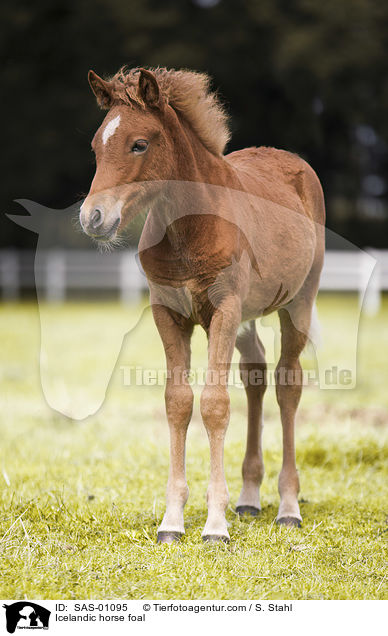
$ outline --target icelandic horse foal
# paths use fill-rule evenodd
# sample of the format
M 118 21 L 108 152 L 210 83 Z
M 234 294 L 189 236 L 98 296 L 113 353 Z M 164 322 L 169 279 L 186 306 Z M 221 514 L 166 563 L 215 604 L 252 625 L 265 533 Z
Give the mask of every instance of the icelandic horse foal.
M 278 485 L 281 499 L 276 522 L 286 526 L 300 526 L 301 518 L 298 502 L 299 481 L 295 460 L 294 431 L 296 410 L 301 396 L 302 378 L 299 357 L 306 343 L 324 255 L 324 200 L 319 180 L 311 167 L 296 155 L 272 148 L 254 147 L 223 155 L 229 136 L 226 116 L 215 94 L 210 91 L 207 75 L 159 68 L 152 71 L 143 69 L 121 70 L 108 81 L 89 71 L 89 82 L 100 106 L 109 111 L 92 142 L 97 164 L 95 176 L 79 214 L 84 231 L 99 242 L 110 242 L 140 211 L 148 213 L 139 246 L 140 259 L 148 280 L 154 319 L 164 345 L 168 370 L 165 397 L 170 434 L 170 460 L 166 511 L 158 532 L 158 542 L 177 541 L 184 532 L 184 507 L 188 497 L 185 469 L 185 441 L 194 397 L 187 375 L 190 365 L 190 341 L 194 325 L 199 323 L 208 335 L 208 371 L 199 406 L 210 444 L 210 481 L 207 492 L 208 517 L 202 534 L 204 540 L 229 540 L 225 511 L 229 500 L 223 465 L 224 439 L 229 420 L 230 404 L 226 381 L 235 345 L 241 354 L 240 369 L 248 400 L 248 430 L 246 451 L 242 468 L 243 484 L 236 511 L 256 515 L 260 510 L 259 490 L 264 471 L 261 446 L 262 402 L 266 386 L 264 348 L 256 332 L 254 318 L 277 310 L 281 327 L 281 352 L 275 375 L 283 432 L 283 460 Z

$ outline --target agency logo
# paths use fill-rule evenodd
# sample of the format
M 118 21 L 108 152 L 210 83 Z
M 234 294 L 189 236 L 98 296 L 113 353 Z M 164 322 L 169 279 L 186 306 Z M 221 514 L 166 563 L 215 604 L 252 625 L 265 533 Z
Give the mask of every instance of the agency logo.
M 14 633 L 16 629 L 48 629 L 49 625 L 49 620 L 51 612 L 45 608 L 35 603 L 28 601 L 19 601 L 9 605 L 5 604 L 3 606 L 6 611 L 6 628 L 9 633 Z

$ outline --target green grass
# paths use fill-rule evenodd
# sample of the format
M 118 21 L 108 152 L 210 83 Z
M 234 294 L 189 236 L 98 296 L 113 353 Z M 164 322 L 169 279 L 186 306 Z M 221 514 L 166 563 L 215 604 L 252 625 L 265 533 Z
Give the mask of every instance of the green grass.
M 168 466 L 168 431 L 164 415 L 163 386 L 123 386 L 121 365 L 140 365 L 146 368 L 164 368 L 163 350 L 148 310 L 136 330 L 126 338 L 104 404 L 97 414 L 79 423 L 61 416 L 48 408 L 42 396 L 38 374 L 39 320 L 35 305 L 3 305 L 0 310 L 0 324 L 3 340 L 0 365 L 1 405 L 0 598 L 70 598 L 295 599 L 387 599 L 388 479 L 388 400 L 386 366 L 388 298 L 377 316 L 362 319 L 358 352 L 358 384 L 355 390 L 333 390 L 305 389 L 299 413 L 297 432 L 297 462 L 301 478 L 301 509 L 304 520 L 301 530 L 280 528 L 274 524 L 278 505 L 277 480 L 281 459 L 281 432 L 273 387 L 266 394 L 264 444 L 266 473 L 262 488 L 263 513 L 257 521 L 240 520 L 233 511 L 241 485 L 240 471 L 245 441 L 245 393 L 237 387 L 231 388 L 232 415 L 225 448 L 225 465 L 231 500 L 227 515 L 231 540 L 229 545 L 203 545 L 200 534 L 206 518 L 205 495 L 209 471 L 207 439 L 198 412 L 199 388 L 195 389 L 195 410 L 188 438 L 187 468 L 190 496 L 185 512 L 186 536 L 178 546 L 155 545 L 156 530 L 164 511 L 164 496 Z M 71 304 L 44 308 L 59 324 L 64 320 L 77 320 L 73 351 L 80 350 L 87 338 L 97 337 L 102 362 L 111 356 L 109 330 L 122 328 L 123 308 L 113 303 L 102 305 Z M 323 356 L 329 365 L 340 342 L 343 349 L 351 346 L 345 321 L 358 310 L 355 297 L 325 296 L 318 303 L 324 334 Z M 193 342 L 193 366 L 205 365 L 206 341 L 198 330 Z M 87 376 L 92 384 L 99 370 L 84 368 L 85 362 L 73 366 L 74 377 L 82 385 Z M 126 308 L 128 322 L 138 314 L 140 308 Z

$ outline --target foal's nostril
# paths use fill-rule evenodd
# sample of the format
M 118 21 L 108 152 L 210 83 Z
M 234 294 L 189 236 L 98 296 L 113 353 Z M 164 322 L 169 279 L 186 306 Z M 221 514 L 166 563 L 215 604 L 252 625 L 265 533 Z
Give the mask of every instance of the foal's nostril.
M 103 217 L 104 219 L 103 213 L 101 210 L 96 208 L 91 216 L 90 221 L 90 223 L 93 229 L 95 229 L 100 226 L 103 222 Z

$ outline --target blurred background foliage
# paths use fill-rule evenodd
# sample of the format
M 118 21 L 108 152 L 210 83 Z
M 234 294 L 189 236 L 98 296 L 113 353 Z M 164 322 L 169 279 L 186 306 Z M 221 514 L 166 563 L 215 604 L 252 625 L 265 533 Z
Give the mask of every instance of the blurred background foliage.
M 320 176 L 326 194 L 329 227 L 359 246 L 388 247 L 388 194 L 387 175 L 388 151 L 388 3 L 381 0 L 151 0 L 23 0 L 3 3 L 0 10 L 2 69 L 2 179 L 1 212 L 21 212 L 14 199 L 27 198 L 53 208 L 66 208 L 87 191 L 95 169 L 89 143 L 103 116 L 96 106 L 86 80 L 89 67 L 104 75 L 112 74 L 122 65 L 183 67 L 208 72 L 230 111 L 233 135 L 228 151 L 252 145 L 268 145 L 295 151 L 308 160 Z M 1 245 L 31 246 L 36 239 L 1 216 Z

